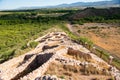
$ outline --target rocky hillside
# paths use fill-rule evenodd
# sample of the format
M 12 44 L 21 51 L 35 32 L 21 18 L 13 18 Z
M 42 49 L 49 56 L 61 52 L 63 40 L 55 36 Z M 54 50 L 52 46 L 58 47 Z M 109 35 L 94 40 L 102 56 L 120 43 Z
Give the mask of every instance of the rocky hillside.
M 76 43 L 69 38 L 66 33 L 62 32 L 51 32 L 53 33 L 49 33 L 44 36 L 37 39 L 34 41 L 40 42 L 38 46 L 33 50 L 29 52 L 18 57 L 12 59 L 1 64 L 0 65 L 0 80 L 102 80 L 112 80 L 114 77 L 115 79 L 116 80 L 120 80 L 120 71 L 118 70 L 114 67 L 110 65 L 97 56 L 81 45 L 77 43 Z
M 70 21 L 72 19 L 76 19 L 74 20 L 78 19 L 90 17 L 96 16 L 103 17 L 107 19 L 112 18 L 110 19 L 115 18 L 120 18 L 119 13 L 120 15 L 120 8 L 110 8 L 106 9 L 108 8 L 104 9 L 100 8 L 102 9 L 88 8 L 87 8 L 82 11 L 80 11 L 70 16 Z

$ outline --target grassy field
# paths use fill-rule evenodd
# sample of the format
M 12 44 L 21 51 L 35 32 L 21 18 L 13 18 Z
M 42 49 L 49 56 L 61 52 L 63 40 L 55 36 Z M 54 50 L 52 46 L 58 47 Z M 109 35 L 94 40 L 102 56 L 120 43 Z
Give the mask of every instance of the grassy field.
M 0 56 L 1 60 L 8 59 L 9 56 L 12 56 L 16 54 L 20 54 L 15 52 L 17 52 L 21 50 L 24 50 L 25 48 L 24 46 L 28 44 L 27 43 L 32 40 L 33 40 L 39 36 L 41 35 L 39 34 L 43 32 L 43 31 L 48 29 L 52 27 L 52 25 L 42 24 L 43 25 L 39 24 L 18 24 L 14 25 L 0 25 Z M 24 49 L 22 48 L 24 47 Z

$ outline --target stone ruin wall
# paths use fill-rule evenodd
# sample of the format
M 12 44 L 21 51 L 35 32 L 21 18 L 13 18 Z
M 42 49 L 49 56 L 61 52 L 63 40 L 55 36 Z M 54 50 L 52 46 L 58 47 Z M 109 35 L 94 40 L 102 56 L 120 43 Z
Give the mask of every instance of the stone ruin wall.
M 84 65 L 85 65 L 86 62 L 81 62 L 77 60 L 69 58 L 64 57 L 63 55 L 67 53 L 70 55 L 74 55 L 85 58 L 86 60 L 89 59 L 95 59 L 97 61 L 105 63 L 105 62 L 93 54 L 88 51 L 90 50 L 88 50 L 81 45 L 75 43 L 68 38 L 65 33 L 61 32 L 57 32 L 55 33 L 51 33 L 44 36 L 35 40 L 41 42 L 34 50 L 16 58 L 10 60 L 2 64 L 0 64 L 0 79 L 3 80 L 33 80 L 44 75 L 44 74 L 47 70 L 50 64 L 56 60 L 56 59 L 62 63 L 62 64 L 67 65 L 76 65 L 80 66 L 81 64 Z M 116 80 L 120 80 L 120 73 L 116 68 L 112 68 L 111 73 L 113 75 L 116 77 Z M 102 69 L 99 65 L 92 63 L 87 63 L 93 65 L 98 69 Z M 60 46 L 64 46 L 64 48 L 60 48 Z M 13 66 L 16 64 L 18 66 Z M 70 49 L 71 48 L 73 49 Z M 82 51 L 79 51 L 80 50 Z

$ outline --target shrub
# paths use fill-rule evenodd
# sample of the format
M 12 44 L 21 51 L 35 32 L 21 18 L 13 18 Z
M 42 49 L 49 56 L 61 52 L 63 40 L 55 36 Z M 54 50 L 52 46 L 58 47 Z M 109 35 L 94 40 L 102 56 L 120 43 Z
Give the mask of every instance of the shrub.
M 72 21 L 71 24 L 76 24 L 83 25 L 84 24 L 83 21 L 79 20 L 78 21 L 76 20 L 77 21 Z
M 79 37 L 78 40 L 80 42 L 83 44 L 84 44 L 89 46 L 90 49 L 93 45 L 93 42 L 89 39 L 85 37 Z
M 61 79 L 65 79 L 65 77 L 64 76 L 60 76 Z
M 76 31 L 79 33 L 81 33 L 81 30 Z
M 25 44 L 20 48 L 23 50 L 27 48 L 28 48 L 27 44 Z
M 79 26 L 80 25 L 81 25 L 85 24 L 81 21 L 78 21 Z
M 84 45 L 88 45 L 86 46 L 90 49 L 93 45 L 94 43 L 89 39 L 85 37 L 79 37 L 75 35 L 70 32 L 67 33 L 70 38 L 74 41 L 75 41 Z

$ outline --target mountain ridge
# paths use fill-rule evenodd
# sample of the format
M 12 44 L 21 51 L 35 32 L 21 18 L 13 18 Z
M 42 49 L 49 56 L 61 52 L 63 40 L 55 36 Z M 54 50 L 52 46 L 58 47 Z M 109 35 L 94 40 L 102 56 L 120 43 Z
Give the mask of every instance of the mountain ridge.
M 63 8 L 76 7 L 120 7 L 120 1 L 118 0 L 113 0 L 111 1 L 105 1 L 91 2 L 77 2 L 69 4 L 61 4 L 53 6 L 40 6 L 28 7 L 24 7 L 18 9 L 33 9 L 46 8 Z

